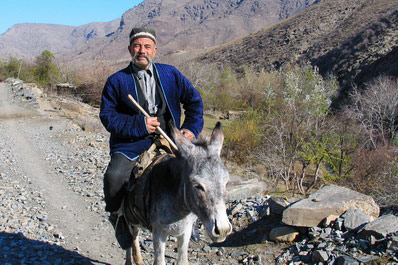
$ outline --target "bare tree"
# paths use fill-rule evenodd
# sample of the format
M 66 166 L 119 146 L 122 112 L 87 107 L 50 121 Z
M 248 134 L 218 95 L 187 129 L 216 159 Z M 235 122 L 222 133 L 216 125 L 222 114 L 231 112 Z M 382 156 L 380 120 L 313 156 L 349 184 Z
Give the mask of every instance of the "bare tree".
M 381 76 L 366 85 L 364 91 L 355 88 L 351 95 L 351 98 L 353 103 L 351 109 L 353 115 L 360 123 L 366 131 L 370 142 L 375 149 L 380 141 L 385 145 L 389 144 L 395 138 L 398 127 L 398 80 L 390 77 Z

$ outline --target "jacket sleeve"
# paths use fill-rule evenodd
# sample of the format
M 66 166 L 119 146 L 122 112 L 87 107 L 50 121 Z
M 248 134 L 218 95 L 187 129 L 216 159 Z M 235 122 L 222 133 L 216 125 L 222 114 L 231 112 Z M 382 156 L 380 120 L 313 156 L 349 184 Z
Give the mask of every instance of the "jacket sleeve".
M 144 115 L 138 113 L 130 115 L 130 113 L 134 113 L 134 110 L 128 106 L 126 102 L 121 100 L 121 82 L 113 77 L 109 77 L 105 85 L 102 93 L 100 109 L 100 118 L 102 123 L 108 132 L 117 137 L 122 138 L 136 138 L 143 137 L 149 134 L 146 127 Z
M 185 117 L 184 122 L 181 127 L 181 129 L 186 129 L 190 131 L 197 137 L 202 130 L 204 125 L 203 114 L 203 102 L 199 92 L 198 92 L 187 78 L 180 73 L 178 81 L 180 88 L 182 88 L 181 93 L 180 101 L 183 106 Z

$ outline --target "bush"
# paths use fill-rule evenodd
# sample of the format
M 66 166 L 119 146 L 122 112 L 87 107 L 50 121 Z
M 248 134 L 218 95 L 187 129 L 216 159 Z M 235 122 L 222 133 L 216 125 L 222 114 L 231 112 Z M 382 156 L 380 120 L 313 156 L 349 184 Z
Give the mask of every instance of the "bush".
M 374 149 L 379 145 L 386 145 L 392 143 L 397 132 L 398 126 L 398 79 L 384 76 L 381 76 L 365 85 L 364 92 L 356 88 L 351 95 L 352 104 L 350 108 L 351 114 L 361 125 L 368 135 L 368 141 Z
M 263 135 L 260 124 L 262 119 L 261 113 L 254 111 L 248 111 L 239 119 L 232 121 L 229 126 L 225 130 L 225 144 L 227 152 L 227 156 L 231 161 L 237 162 L 241 164 L 250 162 L 252 160 L 254 152 L 260 145 L 263 140 Z

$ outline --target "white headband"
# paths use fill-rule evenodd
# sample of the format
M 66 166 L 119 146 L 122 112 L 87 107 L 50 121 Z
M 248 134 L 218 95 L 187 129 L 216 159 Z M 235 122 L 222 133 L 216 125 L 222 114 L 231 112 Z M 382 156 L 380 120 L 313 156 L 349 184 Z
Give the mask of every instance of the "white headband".
M 156 39 L 154 35 L 148 32 L 139 32 L 131 36 L 130 40 L 130 44 L 134 39 L 145 37 L 152 39 L 156 44 Z

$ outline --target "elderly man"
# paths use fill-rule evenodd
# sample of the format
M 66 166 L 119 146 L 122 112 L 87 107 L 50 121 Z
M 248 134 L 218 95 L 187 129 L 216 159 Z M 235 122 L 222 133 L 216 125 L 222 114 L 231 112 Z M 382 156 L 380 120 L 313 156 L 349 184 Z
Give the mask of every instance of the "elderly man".
M 188 80 L 174 66 L 152 62 L 157 51 L 156 33 L 153 29 L 143 28 L 133 28 L 130 34 L 130 43 L 128 49 L 132 57 L 131 63 L 126 68 L 119 71 L 109 77 L 102 92 L 100 112 L 100 118 L 104 126 L 110 133 L 110 151 L 111 159 L 106 171 L 104 179 L 104 191 L 106 206 L 105 210 L 111 213 L 110 220 L 115 222 L 129 179 L 136 164 L 137 158 L 151 146 L 158 135 L 154 132 L 158 126 L 168 133 L 168 122 L 172 121 L 188 139 L 193 140 L 201 131 L 203 127 L 203 103 L 199 93 Z M 127 224 L 125 219 L 120 216 L 115 228 L 118 241 L 123 249 L 131 246 L 130 235 L 126 231 Z M 151 117 L 146 118 L 130 101 L 128 97 L 130 93 Z M 181 114 L 181 104 L 184 110 L 185 118 L 183 124 L 180 124 Z

